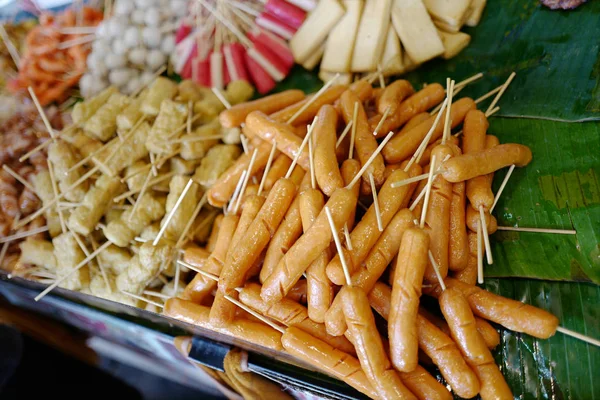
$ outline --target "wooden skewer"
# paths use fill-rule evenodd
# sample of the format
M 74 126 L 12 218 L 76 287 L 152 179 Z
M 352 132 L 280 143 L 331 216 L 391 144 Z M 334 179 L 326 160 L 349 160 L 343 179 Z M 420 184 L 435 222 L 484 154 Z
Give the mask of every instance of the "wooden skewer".
M 245 192 L 248 182 L 252 173 L 252 169 L 256 159 L 258 151 L 258 148 L 255 148 L 252 155 L 242 186 L 237 198 L 233 212 L 236 215 L 242 202 L 244 192 Z
M 237 200 L 239 194 L 241 190 L 241 188 L 245 179 L 245 177 L 248 172 L 249 171 L 245 170 L 242 173 L 232 196 L 224 214 L 226 214 L 230 213 Z
M 440 111 L 436 117 L 432 126 L 417 149 L 409 162 L 403 171 L 407 172 L 414 163 L 415 162 L 419 162 L 422 155 L 425 151 L 433 134 L 433 133 L 437 126 L 444 111 L 444 110 L 448 103 L 447 97 L 442 104 Z
M 325 206 L 325 210 L 326 214 L 335 243 L 340 259 L 342 265 L 345 278 L 347 286 L 352 286 L 351 278 L 344 254 L 343 250 L 337 230 L 334 223 L 329 207 Z
M 376 188 L 374 180 L 373 175 L 372 173 L 369 173 L 369 177 L 373 198 L 373 203 L 376 215 L 377 222 L 378 228 L 380 232 L 383 232 L 383 227 L 381 215 Z
M 175 172 L 170 172 L 168 173 L 151 180 L 148 184 L 148 186 L 152 186 L 162 182 L 170 178 L 175 175 Z M 138 190 L 131 190 L 118 196 L 113 199 L 113 202 L 118 203 L 129 196 L 136 194 L 141 192 Z
M 424 227 L 428 206 L 433 180 L 433 173 L 435 169 L 434 167 L 435 165 L 436 157 L 434 154 L 431 159 L 429 175 L 427 184 L 425 188 L 425 198 L 420 221 L 420 228 L 423 229 Z
M 345 224 L 344 225 L 343 230 L 345 238 L 346 246 L 348 250 L 352 251 L 353 249 L 353 247 L 347 223 Z
M 92 34 L 96 32 L 97 28 L 98 27 L 92 26 L 78 26 L 76 27 L 64 27 L 59 29 L 60 33 L 65 35 L 76 34 Z
M 441 288 L 442 288 L 442 292 L 446 290 L 446 287 L 443 279 L 439 270 L 439 267 L 433 256 L 432 252 L 429 249 L 428 254 L 428 256 L 432 266 L 436 275 Z
M 166 229 L 178 208 L 183 200 L 183 199 L 191 187 L 194 182 L 193 179 L 190 178 L 187 183 L 172 209 L 166 219 L 164 223 L 161 227 L 157 236 L 153 242 L 153 246 L 156 246 L 162 237 Z
M 394 135 L 394 131 L 390 131 L 384 139 L 379 145 L 377 149 L 375 150 L 356 176 L 353 179 L 346 187 L 351 188 L 361 179 L 366 170 L 371 164 L 375 158 Z
M 338 139 L 336 143 L 336 148 L 339 147 L 339 146 L 346 136 L 350 130 L 353 125 L 353 121 L 350 121 L 346 126 Z
M 496 113 L 496 112 L 500 110 L 500 107 L 498 106 L 496 107 L 490 111 L 485 113 L 486 117 L 489 117 Z
M 312 123 L 308 127 L 307 134 L 303 140 L 300 147 L 299 146 L 298 152 L 295 156 L 285 176 L 285 179 L 289 179 L 297 163 L 300 156 L 304 150 L 305 147 L 309 140 L 311 139 L 314 127 L 315 127 L 318 120 L 318 116 L 315 116 Z
M 181 124 L 178 128 L 173 131 L 165 138 L 164 143 L 169 144 L 171 143 L 172 139 L 173 139 L 180 133 L 187 128 L 188 122 L 187 124 L 187 120 L 185 123 Z M 191 121 L 193 123 L 201 117 L 200 113 L 199 115 L 194 116 Z
M 600 347 L 600 340 L 592 338 L 588 336 L 579 333 L 560 326 L 558 328 L 557 326 L 557 331 L 580 340 L 586 342 L 595 346 Z
M 225 107 L 226 109 L 230 109 L 232 106 L 219 89 L 215 87 L 214 86 L 211 90 L 219 100 Z
M 176 243 L 175 249 L 180 249 L 186 241 L 187 235 L 191 226 L 196 219 L 200 212 L 202 208 L 206 203 L 207 199 L 207 193 L 205 192 L 201 199 L 198 203 L 192 215 L 188 221 L 180 237 Z
M 128 222 L 131 222 L 132 219 L 134 215 L 135 215 L 142 198 L 144 195 L 149 185 L 150 179 L 152 175 L 152 171 L 149 171 L 145 179 L 138 197 L 137 198 L 132 204 L 133 204 L 133 208 L 128 218 Z M 129 196 L 125 197 L 131 202 L 129 199 Z
M 144 302 L 155 306 L 161 309 L 164 309 L 164 305 L 158 303 L 141 296 L 136 295 L 127 291 L 121 290 L 121 294 L 122 293 L 133 298 L 140 300 Z
M 500 91 L 504 85 L 500 85 L 491 91 L 483 95 L 477 99 L 475 100 L 475 104 L 479 104 L 481 102 L 486 100 L 487 99 Z
M 106 286 L 109 293 L 113 293 L 113 291 L 107 276 L 106 269 L 102 262 L 100 258 L 96 260 Z M 79 237 L 76 233 L 72 232 L 73 235 L 78 243 L 78 244 L 87 257 L 90 254 L 85 245 L 81 241 Z M 97 242 L 91 234 L 90 239 L 93 251 L 97 250 L 98 246 Z
M 59 192 L 54 173 L 52 164 L 49 158 L 45 161 L 47 161 L 48 170 L 54 195 L 54 201 L 58 204 L 59 196 Z M 61 227 L 62 233 L 66 233 L 66 226 L 63 214 L 61 209 L 57 206 L 57 212 L 59 216 L 59 219 Z
M 95 34 L 91 34 L 91 35 L 84 36 L 77 38 L 65 41 L 58 44 L 57 49 L 61 50 L 68 49 L 68 48 L 82 44 L 88 43 L 93 41 L 97 38 Z
M 231 302 L 240 308 L 249 313 L 263 322 L 270 326 L 274 329 L 284 334 L 286 329 L 278 325 L 269 319 L 258 313 L 232 297 L 228 295 L 223 296 Z
M 144 290 L 142 293 L 142 294 L 153 297 L 157 297 L 163 299 L 170 299 L 172 296 L 165 295 L 159 292 L 154 291 L 150 290 Z
M 392 183 L 391 186 L 392 188 L 396 188 L 409 184 L 423 180 L 428 178 L 429 174 L 430 173 L 425 173 L 427 174 L 422 174 L 417 176 Z M 439 169 L 432 174 L 436 176 L 442 173 L 443 172 L 442 170 L 438 168 Z
M 260 182 L 259 188 L 257 194 L 259 196 L 261 195 L 265 184 L 266 178 L 271 167 L 277 147 L 276 141 L 273 141 L 272 148 L 270 152 L 268 160 Z
M 502 182 L 496 195 L 492 206 L 490 209 L 490 214 L 491 214 L 495 207 L 505 187 L 513 172 L 515 168 L 515 167 L 514 163 L 509 169 L 507 173 Z
M 83 204 L 81 203 L 63 202 L 58 202 L 58 206 L 64 208 L 72 208 L 79 207 Z
M 340 73 L 338 73 L 329 81 L 313 96 L 309 100 L 291 117 L 285 122 L 291 125 L 291 124 L 297 119 L 311 104 L 315 102 L 317 98 L 321 96 L 325 91 L 331 87 L 336 80 L 340 77 Z
M 3 24 L 0 24 L 0 37 L 3 41 L 13 61 L 18 69 L 20 68 L 21 60 L 18 52 L 16 48 L 10 39 L 10 38 L 5 29 Z
M 7 164 L 3 165 L 3 169 L 12 176 L 24 186 L 28 189 L 34 193 L 36 193 L 36 191 L 30 183 L 25 180 L 25 178 L 24 178 L 11 168 L 6 165 Z
M 483 261 L 483 256 L 482 233 L 482 228 L 480 223 L 477 228 L 477 268 L 478 284 L 484 284 Z
M 151 169 L 152 174 L 155 178 L 158 174 L 158 171 L 156 167 L 156 158 L 155 153 L 151 152 L 149 152 L 149 154 Z
M 219 281 L 219 277 L 216 275 L 210 273 L 190 264 L 182 260 L 177 260 L 177 263 L 187 268 L 200 274 L 205 277 L 214 281 L 217 282 Z
M 176 263 L 175 264 L 175 271 L 173 292 L 173 296 L 176 297 L 178 292 L 179 287 L 180 269 L 180 264 Z
M 452 102 L 453 98 L 454 86 L 454 80 L 450 80 L 448 77 L 447 82 L 447 97 L 448 101 L 446 109 L 444 128 L 442 140 L 442 144 L 445 144 L 450 135 L 450 119 Z
M 482 233 L 484 241 L 485 248 L 487 261 L 489 265 L 493 264 L 493 258 L 491 252 L 491 248 L 489 239 L 489 235 L 487 225 L 485 218 L 485 214 L 482 206 L 479 207 L 480 220 L 482 227 Z
M 52 285 L 47 288 L 37 296 L 35 297 L 35 301 L 39 301 L 42 298 L 61 283 L 75 272 L 81 268 L 86 265 L 93 259 L 101 252 L 105 250 L 106 248 L 112 244 L 109 240 L 101 246 L 95 251 L 87 257 L 75 267 L 69 271 L 66 275 L 58 278 Z
M 349 151 L 349 159 L 353 158 L 356 133 L 357 125 L 357 116 L 358 112 L 359 104 L 357 101 L 354 105 L 351 131 L 351 135 Z
M 486 115 L 487 114 L 492 110 L 493 110 L 497 103 L 500 99 L 516 75 L 517 74 L 513 71 L 496 96 L 491 103 L 486 111 Z
M 149 241 L 148 239 L 144 239 L 140 237 L 135 237 L 133 240 L 137 242 L 144 243 L 148 242 Z
M 164 275 L 160 274 L 159 274 L 157 278 L 165 285 L 168 285 L 169 282 L 168 281 L 165 277 Z
M 385 88 L 386 87 L 382 69 L 380 63 L 378 63 L 377 67 L 377 71 L 379 82 L 381 88 Z
M 462 88 L 469 84 L 470 83 L 475 81 L 483 77 L 483 73 L 480 72 L 476 74 L 462 81 L 461 81 L 455 85 L 455 95 L 457 89 Z
M 498 226 L 497 229 L 503 231 L 514 231 L 518 232 L 539 233 L 557 234 L 574 235 L 578 234 L 576 230 L 553 229 L 539 228 L 530 228 L 516 227 L 502 226 Z
M 3 243 L 8 243 L 13 241 L 16 240 L 35 235 L 41 233 L 46 232 L 49 230 L 48 226 L 44 226 L 44 227 L 37 228 L 22 232 L 9 236 L 3 237 L 5 238 L 0 239 L 0 244 Z
M 37 96 L 31 86 L 30 87 L 29 85 L 28 90 L 38 112 L 39 113 L 46 128 L 53 141 L 57 140 L 56 139 L 56 134 L 49 121 L 41 105 Z
M 378 133 L 380 128 L 384 125 L 383 124 L 388 117 L 391 110 L 391 108 L 389 105 L 385 110 L 383 115 L 382 116 L 382 117 L 375 129 L 373 133 L 374 136 L 377 136 Z
M 310 171 L 311 183 L 311 187 L 312 189 L 316 189 L 316 180 L 314 163 L 313 152 L 313 140 L 309 140 L 308 142 L 309 150 L 309 163 Z
M 248 141 L 245 135 L 244 134 L 240 134 L 240 139 L 244 154 L 249 154 L 249 148 Z

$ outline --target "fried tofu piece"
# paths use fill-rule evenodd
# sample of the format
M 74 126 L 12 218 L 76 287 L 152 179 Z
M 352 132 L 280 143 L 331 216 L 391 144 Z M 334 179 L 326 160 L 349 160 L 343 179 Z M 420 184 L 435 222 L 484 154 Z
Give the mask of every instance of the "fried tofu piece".
M 177 84 L 168 78 L 158 77 L 149 87 L 146 95 L 139 109 L 146 115 L 151 116 L 156 116 L 159 114 L 163 101 L 169 99 L 169 100 L 174 98 L 178 91 Z
M 128 132 L 144 115 L 141 110 L 141 106 L 148 92 L 148 89 L 145 89 L 139 96 L 132 100 L 128 106 L 123 110 L 119 113 L 116 119 L 117 127 L 117 131 L 124 134 Z
M 219 134 L 221 129 L 221 126 L 217 118 L 214 120 L 193 130 L 190 135 L 184 135 L 181 137 L 182 141 L 181 145 L 181 157 L 186 160 L 202 159 L 210 149 L 219 143 L 219 139 L 215 139 L 196 141 L 191 141 L 196 138 L 215 136 Z M 192 139 L 189 141 L 183 141 L 185 139 Z
M 245 102 L 251 99 L 254 94 L 254 87 L 250 83 L 245 80 L 236 80 L 229 83 L 225 92 L 225 95 L 228 101 L 233 105 Z
M 139 253 L 132 258 L 129 267 L 117 276 L 116 283 L 118 290 L 127 291 L 136 294 L 140 294 L 152 280 L 158 276 L 163 271 L 172 255 L 173 248 L 168 244 L 159 244 L 155 247 L 149 242 L 144 244 L 139 248 Z
M 109 283 L 110 287 L 107 287 L 104 277 L 100 274 L 96 274 L 91 280 L 90 283 L 89 290 L 92 295 L 105 299 L 128 305 L 135 307 L 143 307 L 144 303 L 141 301 L 125 294 L 117 290 L 116 281 L 116 277 L 111 274 L 107 274 L 107 279 Z
M 110 222 L 103 231 L 106 238 L 119 247 L 127 247 L 132 240 L 144 230 L 151 223 L 158 220 L 164 216 L 166 200 L 164 197 L 155 197 L 150 193 L 146 193 L 138 200 L 139 204 L 134 215 L 132 217 L 133 207 L 123 212 L 120 219 Z
M 57 262 L 54 253 L 54 247 L 51 241 L 30 238 L 28 238 L 19 244 L 21 252 L 19 263 L 24 264 L 30 264 L 45 268 L 51 271 L 55 271 L 57 267 Z
M 89 188 L 89 182 L 86 181 L 71 189 L 69 188 L 82 177 L 82 168 L 78 168 L 68 171 L 80 160 L 74 148 L 66 142 L 58 140 L 50 144 L 48 150 L 48 158 L 51 162 L 54 168 L 55 177 L 58 182 L 60 192 L 65 193 L 64 198 L 69 201 L 74 202 L 80 202 Z
M 151 152 L 158 154 L 163 153 L 167 154 L 173 152 L 178 145 L 170 142 L 174 139 L 179 135 L 173 135 L 173 131 L 179 128 L 186 120 L 188 113 L 187 107 L 168 99 L 162 102 L 159 113 L 151 129 L 146 142 L 146 148 Z
M 131 261 L 132 256 L 130 252 L 126 249 L 112 245 L 107 247 L 104 251 L 100 252 L 97 257 L 100 263 L 109 270 L 110 273 L 117 275 L 123 272 L 129 265 Z
M 210 188 L 214 184 L 221 174 L 229 168 L 241 154 L 241 149 L 235 145 L 217 145 L 209 150 L 206 156 L 202 160 L 193 177 L 194 181 L 201 185 L 206 189 Z
M 62 277 L 68 274 L 83 261 L 86 257 L 84 253 L 79 246 L 76 240 L 71 232 L 66 232 L 55 237 L 52 241 L 54 249 L 54 254 L 57 264 L 56 270 L 58 277 Z M 84 266 L 75 271 L 58 286 L 71 290 L 80 290 L 85 287 L 89 286 L 90 277 L 88 266 Z
M 115 134 L 117 125 L 116 122 L 117 115 L 131 102 L 127 96 L 117 93 L 113 93 L 105 104 L 101 106 L 95 114 L 87 120 L 87 121 L 84 125 L 84 132 L 92 138 L 105 142 Z
M 179 238 L 192 215 L 201 195 L 198 184 L 192 183 L 189 189 L 183 198 L 180 204 L 174 213 L 167 226 L 164 233 L 164 238 L 176 242 Z M 169 186 L 170 191 L 167 198 L 166 205 L 166 211 L 165 216 L 161 222 L 161 225 L 166 223 L 166 219 L 172 210 L 182 194 L 190 178 L 186 176 L 175 175 L 171 180 Z
M 142 159 L 148 155 L 148 151 L 145 146 L 147 140 L 151 129 L 149 123 L 145 122 L 136 128 L 127 139 L 122 141 L 120 138 L 114 138 L 106 148 L 93 158 L 97 163 L 103 173 L 110 176 L 116 176 L 123 170 L 137 161 Z
M 73 122 L 79 126 L 81 126 L 91 118 L 108 100 L 112 94 L 118 93 L 117 87 L 109 86 L 91 99 L 81 102 L 76 103 L 71 114 Z
M 41 199 L 43 204 L 46 205 L 54 200 L 54 193 L 51 179 L 48 171 L 41 171 L 33 176 L 32 182 L 36 192 L 36 195 Z M 60 221 L 56 206 L 53 206 L 46 209 L 44 213 L 51 237 L 55 237 L 62 232 Z
M 75 232 L 84 235 L 89 235 L 94 229 L 104 214 L 107 208 L 111 206 L 112 199 L 119 194 L 124 191 L 124 186 L 118 177 L 111 177 L 103 174 L 95 183 L 86 194 L 81 205 L 74 210 L 70 216 L 68 222 L 68 226 Z

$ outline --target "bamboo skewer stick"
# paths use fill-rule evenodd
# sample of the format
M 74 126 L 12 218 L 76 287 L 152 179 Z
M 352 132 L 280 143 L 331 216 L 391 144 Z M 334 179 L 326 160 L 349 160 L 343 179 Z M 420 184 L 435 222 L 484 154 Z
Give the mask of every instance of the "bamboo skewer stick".
M 313 96 L 309 100 L 291 117 L 285 122 L 291 125 L 307 108 L 315 102 L 317 98 L 321 96 L 325 91 L 331 87 L 336 80 L 340 77 L 340 73 L 338 73 L 330 80 Z
M 232 297 L 228 295 L 223 296 L 232 303 L 260 320 L 270 326 L 274 329 L 282 333 L 285 333 L 286 329 L 278 325 L 269 319 L 258 313 Z
M 250 178 L 252 169 L 256 159 L 258 152 L 258 150 L 259 149 L 255 148 L 252 155 L 250 162 L 248 166 L 247 172 L 245 177 L 239 194 L 235 203 L 235 206 L 233 210 L 234 214 L 237 214 L 238 211 L 242 201 L 243 195 L 246 189 L 248 182 Z
M 479 104 L 500 91 L 504 85 L 500 85 L 494 89 L 478 98 L 475 100 L 475 104 Z
M 337 230 L 334 223 L 329 207 L 325 206 L 325 210 L 326 214 L 335 243 L 340 259 L 342 266 L 347 286 L 352 286 L 351 278 L 344 254 L 343 250 Z
M 221 91 L 221 90 L 215 87 L 214 86 L 211 90 L 219 100 L 225 107 L 227 109 L 231 109 L 232 106 L 231 105 L 227 99 L 225 97 Z
M 153 242 L 153 246 L 156 246 L 162 237 L 166 229 L 178 208 L 183 200 L 183 199 L 191 187 L 194 182 L 190 177 L 187 183 L 172 209 L 166 219 L 164 223 L 161 227 L 158 234 Z
M 515 168 L 515 167 L 514 163 L 509 169 L 500 186 L 498 191 L 496 195 L 492 206 L 490 209 L 490 214 L 491 214 L 495 207 L 505 187 L 513 172 Z
M 121 293 L 144 302 L 155 306 L 161 309 L 164 309 L 164 305 L 158 303 L 148 299 L 142 296 L 139 296 L 135 294 L 131 293 L 127 291 L 121 290 Z
M 492 110 L 493 110 L 497 103 L 500 99 L 516 75 L 516 73 L 512 72 L 507 80 L 491 103 L 486 111 L 486 115 L 487 114 Z
M 479 284 L 484 284 L 483 261 L 483 256 L 482 233 L 482 227 L 480 223 L 477 228 L 477 280 Z
M 47 232 L 49 230 L 48 226 L 43 226 L 45 227 L 36 228 L 22 232 L 9 236 L 3 237 L 5 238 L 0 239 L 0 244 L 7 243 L 9 243 L 13 241 L 31 236 L 41 233 Z
M 357 116 L 358 112 L 359 104 L 357 101 L 354 105 L 352 122 L 351 133 L 349 152 L 349 154 L 348 158 L 351 159 L 353 158 L 355 141 L 357 125 Z
M 310 139 L 311 139 L 314 128 L 318 119 L 316 115 L 312 123 L 308 127 L 307 135 L 306 135 L 301 144 L 296 155 L 293 160 L 285 176 L 285 179 L 289 179 L 297 163 L 299 158 L 307 144 Z
M 453 100 L 454 85 L 454 81 L 447 78 L 447 97 L 448 101 L 447 103 L 445 119 L 443 135 L 442 140 L 443 145 L 448 139 L 450 135 L 451 123 L 450 119 L 452 102 Z
M 257 194 L 259 196 L 261 195 L 264 188 L 265 181 L 271 167 L 277 147 L 276 141 L 273 141 L 272 148 L 270 152 L 268 160 L 260 182 L 259 187 Z
M 383 232 L 383 226 L 380 209 L 378 199 L 376 188 L 374 180 L 372 173 L 369 173 L 369 179 L 372 193 L 373 197 L 373 203 L 377 221 L 378 229 L 381 232 Z
M 353 249 L 353 247 L 347 223 L 345 225 L 344 223 L 343 231 L 345 238 L 346 246 L 348 250 L 352 251 Z
M 45 126 L 47 130 L 53 141 L 57 140 L 56 139 L 56 134 L 49 121 L 41 105 L 37 96 L 31 86 L 30 87 L 29 85 L 28 90 L 37 110 L 40 115 Z
M 574 230 L 557 229 L 535 228 L 512 227 L 506 226 L 498 226 L 497 229 L 503 231 L 511 231 L 531 233 L 540 233 L 557 234 L 572 235 L 576 235 L 578 231 Z
M 377 125 L 374 131 L 373 130 L 373 135 L 376 136 L 381 128 L 388 117 L 390 113 L 391 109 L 392 108 L 388 106 L 385 110 L 383 115 L 381 119 Z
M 417 149 L 409 162 L 403 171 L 407 172 L 414 163 L 415 162 L 419 162 L 428 145 L 432 135 L 436 128 L 444 111 L 448 104 L 448 99 L 446 98 L 442 104 L 440 111 L 436 117 L 432 126 Z
M 442 292 L 446 290 L 446 287 L 442 276 L 439 270 L 439 267 L 433 256 L 432 252 L 429 249 L 428 254 L 428 256 L 437 278 L 441 288 L 442 288 Z
M 12 59 L 17 68 L 20 69 L 21 60 L 18 52 L 16 48 L 10 39 L 10 38 L 5 29 L 3 24 L 0 24 L 0 36 Z
M 36 191 L 32 185 L 28 182 L 24 178 L 11 168 L 7 165 L 5 163 L 2 167 L 3 169 L 19 182 L 25 187 L 34 193 L 36 193 Z
M 162 182 L 170 178 L 175 175 L 175 172 L 170 172 L 168 173 L 151 180 L 148 184 L 148 186 L 152 186 Z M 141 190 L 131 190 L 129 191 L 124 193 L 114 198 L 113 201 L 114 203 L 118 203 L 129 196 L 134 195 L 141 192 L 139 191 Z
M 339 137 L 336 143 L 336 148 L 339 147 L 339 146 L 346 136 L 352 127 L 353 125 L 353 121 L 350 121 L 346 126 L 343 131 L 341 135 Z
M 436 157 L 434 154 L 431 159 L 429 175 L 427 184 L 425 188 L 425 198 L 420 221 L 420 228 L 423 229 L 424 227 L 429 201 L 433 179 L 433 173 L 435 169 L 435 165 Z
M 559 326 L 558 328 L 557 326 L 557 331 L 562 333 L 565 335 L 570 336 L 598 347 L 600 347 L 600 340 L 596 339 L 590 337 L 563 327 Z
M 372 154 L 356 176 L 353 179 L 346 187 L 349 188 L 353 187 L 362 177 L 362 176 L 378 154 L 380 153 L 383 148 L 391 139 L 394 135 L 394 131 L 390 131 L 384 139 L 379 145 L 378 147 Z
M 480 223 L 482 227 L 482 234 L 483 236 L 486 253 L 487 261 L 489 265 L 493 264 L 493 258 L 491 253 L 491 249 L 487 224 L 485 218 L 485 214 L 483 208 L 483 206 L 480 206 L 479 209 L 480 219 Z
M 145 290 L 141 293 L 147 296 L 156 297 L 163 299 L 166 299 L 164 300 L 171 298 L 171 296 L 165 295 L 159 292 L 154 291 L 150 290 Z
M 47 161 L 48 170 L 50 178 L 54 196 L 54 201 L 58 204 L 59 196 L 59 192 L 54 173 L 53 166 L 49 158 L 45 161 Z M 59 216 L 59 219 L 61 227 L 62 233 L 66 233 L 66 225 L 62 211 L 59 207 L 55 207 Z

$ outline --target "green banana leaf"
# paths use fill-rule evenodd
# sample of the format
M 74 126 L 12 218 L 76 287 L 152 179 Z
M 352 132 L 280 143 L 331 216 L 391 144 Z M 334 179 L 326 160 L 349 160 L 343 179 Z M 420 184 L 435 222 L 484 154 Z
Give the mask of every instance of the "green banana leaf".
M 517 73 L 510 89 L 499 104 L 501 108 L 497 116 L 526 117 L 571 121 L 600 120 L 600 27 L 600 1 L 593 0 L 572 11 L 552 11 L 535 1 L 494 0 L 488 2 L 481 21 L 477 27 L 462 29 L 473 37 L 468 47 L 457 56 L 449 61 L 441 60 L 430 61 L 404 77 L 416 85 L 425 82 L 444 82 L 447 75 L 458 81 L 480 72 L 486 74 L 482 81 L 467 88 L 461 95 L 477 97 L 503 83 L 513 70 Z
M 558 332 L 552 337 L 546 340 L 539 340 L 527 335 L 500 329 L 501 342 L 494 354 L 496 360 L 515 397 L 521 399 L 594 399 L 600 397 L 600 389 L 597 378 L 600 365 L 600 348 Z M 493 292 L 548 310 L 558 317 L 562 327 L 596 338 L 600 338 L 600 308 L 596 305 L 600 304 L 600 287 L 592 284 L 563 282 L 548 282 L 533 280 L 486 279 L 485 288 Z
M 534 159 L 526 168 L 516 168 L 502 194 L 494 212 L 500 226 L 512 226 L 577 230 L 577 235 L 567 235 L 500 231 L 491 236 L 494 264 L 485 268 L 486 276 L 503 277 L 511 276 L 555 280 L 567 280 L 600 282 L 600 188 L 598 178 L 600 174 L 600 123 L 569 123 L 531 119 L 491 118 L 489 132 L 498 136 L 501 142 L 521 143 L 531 147 Z M 496 193 L 507 170 L 498 173 L 495 178 L 494 191 Z

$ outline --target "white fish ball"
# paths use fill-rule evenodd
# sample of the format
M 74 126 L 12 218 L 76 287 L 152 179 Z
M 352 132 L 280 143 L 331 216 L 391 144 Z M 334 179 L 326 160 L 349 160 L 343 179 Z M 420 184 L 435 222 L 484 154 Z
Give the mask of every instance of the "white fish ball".
M 147 50 L 142 47 L 138 47 L 140 48 L 135 48 L 130 51 L 128 55 L 128 58 L 130 62 L 136 65 L 143 65 L 145 62 L 147 54 Z
M 166 63 L 167 60 L 165 55 L 159 50 L 158 49 L 154 49 L 149 51 L 146 58 L 146 63 L 148 67 L 154 70 L 157 69 Z
M 141 41 L 141 35 L 140 31 L 137 27 L 133 26 L 130 26 L 125 32 L 123 40 L 124 38 L 125 45 L 129 48 L 131 48 L 139 45 Z
M 106 65 L 109 69 L 113 69 L 120 68 L 126 66 L 127 60 L 125 56 L 124 55 L 112 54 L 105 54 L 104 61 Z
M 165 36 L 162 41 L 160 49 L 164 54 L 168 55 L 172 53 L 174 51 L 176 43 L 175 42 L 175 36 L 171 34 Z
M 110 83 L 116 86 L 121 87 L 127 84 L 127 82 L 130 78 L 132 74 L 132 70 L 128 68 L 122 68 L 113 70 L 109 74 L 109 79 Z
M 148 8 L 145 13 L 145 18 L 144 20 L 147 26 L 157 26 L 160 24 L 161 18 L 160 11 L 156 8 Z
M 160 32 L 157 28 L 153 27 L 147 27 L 143 29 L 142 35 L 143 41 L 149 48 L 159 48 L 161 41 L 161 36 L 162 36 Z
M 144 24 L 145 16 L 145 10 L 143 9 L 137 9 L 132 12 L 131 17 L 132 22 L 136 24 L 140 25 Z
M 117 1 L 114 7 L 114 13 L 117 15 L 129 15 L 133 10 L 135 6 L 132 1 L 128 0 L 121 0 Z

